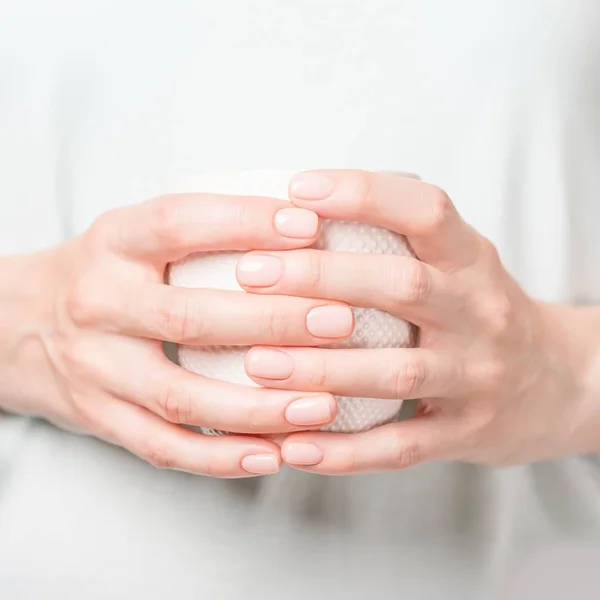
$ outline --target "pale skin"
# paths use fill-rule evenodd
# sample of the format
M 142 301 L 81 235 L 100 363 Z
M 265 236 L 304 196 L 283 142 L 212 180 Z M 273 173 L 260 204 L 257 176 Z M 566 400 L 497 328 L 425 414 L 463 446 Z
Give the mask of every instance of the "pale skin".
M 528 296 L 506 272 L 492 244 L 463 221 L 446 194 L 434 185 L 390 175 L 356 171 L 321 171 L 299 174 L 289 187 L 293 208 L 284 200 L 201 195 L 168 196 L 104 214 L 83 234 L 58 247 L 34 255 L 5 258 L 0 273 L 1 330 L 0 366 L 3 388 L 0 404 L 8 411 L 41 416 L 62 427 L 88 433 L 129 450 L 155 466 L 220 477 L 246 477 L 277 472 L 284 461 L 298 469 L 329 475 L 403 469 L 423 462 L 455 460 L 490 466 L 526 463 L 600 451 L 600 308 L 542 303 Z M 418 258 L 332 253 L 308 249 L 318 235 L 318 217 L 367 222 L 406 234 Z M 205 379 L 173 364 L 163 355 L 162 343 L 253 345 L 246 359 L 247 373 L 265 388 L 249 388 Z M 176 288 L 163 284 L 167 264 L 197 250 L 249 250 L 238 266 L 238 280 L 248 293 Z M 341 340 L 352 332 L 351 305 L 380 308 L 420 326 L 420 345 L 414 349 L 339 350 L 314 347 Z M 335 434 L 316 431 L 336 417 L 335 395 L 419 399 L 416 417 L 358 434 Z M 215 437 L 203 435 L 183 425 L 225 429 L 237 435 Z

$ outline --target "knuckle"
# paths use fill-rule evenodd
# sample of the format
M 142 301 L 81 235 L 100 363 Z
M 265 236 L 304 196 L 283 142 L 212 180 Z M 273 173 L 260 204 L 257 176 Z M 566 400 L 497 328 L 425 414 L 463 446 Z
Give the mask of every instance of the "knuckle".
M 268 332 L 270 340 L 276 343 L 285 341 L 288 336 L 289 326 L 288 317 L 279 305 L 269 307 L 264 316 L 265 327 Z
M 158 322 L 159 320 L 159 330 L 163 332 L 163 336 L 169 341 L 177 343 L 186 343 L 191 341 L 200 339 L 202 335 L 203 323 L 199 313 L 194 309 L 194 305 L 185 290 L 170 290 L 173 292 L 168 294 L 168 298 L 159 309 Z
M 431 279 L 427 270 L 421 262 L 414 260 L 398 266 L 393 272 L 391 278 L 391 284 L 392 292 L 397 299 L 412 304 L 422 303 L 430 295 L 432 284 Z
M 300 267 L 300 281 L 310 290 L 319 290 L 321 287 L 324 279 L 323 274 L 323 268 L 322 255 L 316 251 L 303 251 L 301 256 L 303 256 Z
M 176 467 L 177 461 L 172 451 L 167 444 L 163 443 L 159 440 L 149 440 L 145 442 L 143 447 L 139 454 L 141 458 L 156 468 L 161 469 L 171 469 Z
M 105 248 L 109 240 L 119 229 L 118 227 L 119 219 L 117 218 L 120 213 L 119 209 L 113 209 L 103 213 L 94 220 L 88 228 L 85 234 L 85 239 L 88 247 L 92 249 Z
M 502 386 L 508 377 L 508 367 L 506 363 L 499 359 L 490 358 L 479 362 L 475 365 L 474 372 L 472 376 L 476 383 L 476 388 L 486 392 L 492 392 Z
M 160 410 L 164 418 L 173 423 L 190 425 L 194 423 L 194 419 L 193 402 L 192 397 L 188 390 L 178 382 L 170 382 L 167 386 L 163 396 L 160 402 Z
M 87 278 L 77 278 L 67 291 L 64 300 L 65 304 L 65 308 L 70 319 L 73 323 L 81 327 L 86 327 L 97 324 L 101 320 L 102 316 L 106 311 L 107 298 L 105 293 L 100 290 Z
M 241 232 L 247 232 L 256 229 L 256 214 L 253 210 L 252 202 L 237 201 L 231 204 L 230 209 L 232 212 L 231 217 L 231 221 L 234 231 Z
M 453 204 L 446 192 L 436 186 L 428 184 L 423 184 L 424 206 L 426 210 L 426 215 L 423 225 L 423 233 L 431 234 L 439 230 L 447 221 L 454 210 Z
M 236 465 L 231 463 L 232 462 L 228 455 L 222 455 L 218 453 L 213 453 L 210 455 L 205 457 L 195 470 L 202 475 L 214 478 L 230 478 L 236 470 Z
M 403 469 L 411 467 L 421 462 L 421 450 L 419 444 L 410 444 L 402 447 L 397 454 L 397 464 L 399 469 Z
M 205 460 L 198 466 L 197 471 L 198 473 L 208 477 L 223 477 L 223 471 L 217 463 L 218 457 L 212 456 Z
M 131 220 L 125 208 L 114 208 L 97 217 L 85 233 L 85 246 L 90 255 L 105 258 L 108 252 L 120 257 L 126 252 L 130 244 L 127 240 L 130 236 L 131 224 Z
M 149 220 L 149 227 L 156 239 L 163 243 L 168 243 L 176 242 L 180 236 L 181 227 L 185 220 L 184 208 L 182 202 L 177 196 L 166 195 L 157 198 L 154 202 L 154 207 Z
M 310 372 L 310 382 L 313 389 L 322 390 L 328 390 L 331 384 L 331 376 L 327 358 L 323 358 Z
M 395 398 L 401 399 L 416 396 L 423 389 L 427 376 L 425 365 L 422 361 L 414 360 L 408 360 L 400 365 L 396 365 L 393 374 L 390 386 Z
M 93 321 L 93 317 L 90 304 L 89 299 L 88 286 L 82 285 L 80 281 L 76 281 L 66 292 L 65 297 L 65 308 L 72 322 L 78 325 L 86 325 Z
M 497 266 L 501 264 L 501 259 L 499 251 L 495 244 L 488 238 L 478 234 L 479 240 L 479 247 L 480 255 L 484 262 L 488 266 Z
M 479 312 L 485 332 L 493 339 L 501 338 L 509 331 L 514 318 L 514 308 L 511 300 L 505 293 L 497 293 L 486 298 L 479 303 Z
M 400 469 L 405 469 L 416 465 L 422 462 L 422 450 L 420 444 L 413 442 L 407 442 L 400 432 L 398 432 L 396 438 L 395 444 L 391 454 L 393 461 L 394 467 Z
M 244 428 L 249 434 L 258 433 L 263 433 L 266 429 L 266 412 L 264 404 L 257 399 L 251 399 L 247 404 L 245 409 L 246 413 L 244 421 Z

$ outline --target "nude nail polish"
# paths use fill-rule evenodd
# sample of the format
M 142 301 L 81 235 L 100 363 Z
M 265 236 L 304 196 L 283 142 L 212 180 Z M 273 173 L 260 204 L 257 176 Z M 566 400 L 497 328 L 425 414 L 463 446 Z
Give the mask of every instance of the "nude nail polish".
M 259 475 L 263 475 L 277 473 L 280 469 L 279 461 L 275 455 L 271 454 L 258 454 L 256 455 L 249 455 L 244 457 L 241 462 L 242 468 L 249 473 Z
M 324 453 L 319 447 L 313 444 L 301 442 L 293 442 L 284 446 L 282 451 L 285 462 L 294 465 L 302 465 L 306 466 L 319 464 L 324 459 Z
M 316 337 L 325 338 L 340 338 L 348 336 L 352 333 L 354 326 L 354 319 L 352 311 L 349 306 L 337 305 L 328 305 L 324 306 L 316 307 L 309 311 L 306 318 L 306 325 L 310 334 Z
M 250 287 L 269 287 L 275 285 L 280 279 L 283 273 L 283 263 L 279 258 L 269 255 L 251 254 L 243 257 L 239 262 L 237 268 L 237 279 L 240 284 Z
M 291 356 L 284 351 L 261 348 L 253 348 L 247 353 L 245 364 L 246 372 L 251 376 L 269 379 L 278 380 L 286 379 L 290 377 L 294 370 L 294 362 Z
M 289 190 L 292 197 L 303 200 L 321 200 L 331 195 L 335 188 L 335 182 L 329 177 L 321 173 L 311 172 L 304 172 L 295 176 L 290 183 Z
M 276 230 L 283 236 L 297 239 L 312 238 L 317 234 L 319 227 L 319 219 L 316 213 L 311 211 L 299 208 L 285 208 L 280 210 L 276 213 L 274 222 Z
M 315 396 L 303 398 L 296 400 L 289 405 L 285 412 L 286 419 L 290 424 L 302 427 L 307 427 L 327 424 L 332 420 L 334 413 L 335 407 L 333 399 L 327 396 Z

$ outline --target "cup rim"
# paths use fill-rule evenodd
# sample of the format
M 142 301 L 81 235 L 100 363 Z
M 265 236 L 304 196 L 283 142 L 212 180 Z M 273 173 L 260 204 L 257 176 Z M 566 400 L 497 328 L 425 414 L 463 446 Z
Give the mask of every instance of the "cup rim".
M 421 181 L 421 177 L 417 174 L 413 172 L 401 171 L 395 171 L 385 170 L 383 171 L 378 171 L 381 173 L 400 177 L 409 178 Z

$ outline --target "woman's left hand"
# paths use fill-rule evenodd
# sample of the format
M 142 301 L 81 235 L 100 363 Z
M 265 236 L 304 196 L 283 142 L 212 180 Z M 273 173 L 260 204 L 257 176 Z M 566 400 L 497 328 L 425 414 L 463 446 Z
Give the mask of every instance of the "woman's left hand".
M 370 223 L 406 235 L 418 258 L 309 250 L 250 253 L 252 279 L 244 280 L 244 268 L 237 270 L 240 283 L 251 293 L 320 297 L 384 310 L 414 323 L 421 329 L 418 349 L 253 348 L 247 356 L 246 371 L 257 383 L 274 388 L 330 392 L 344 396 L 419 399 L 415 417 L 358 434 L 307 432 L 290 434 L 281 445 L 284 460 L 294 467 L 327 475 L 405 468 L 429 460 L 456 460 L 488 465 L 505 465 L 598 451 L 600 435 L 599 395 L 587 388 L 600 388 L 593 371 L 600 332 L 598 310 L 546 304 L 532 300 L 505 271 L 493 245 L 462 220 L 445 192 L 427 183 L 387 174 L 353 171 L 320 171 L 300 174 L 290 185 L 290 196 L 295 205 L 313 210 L 323 218 Z

